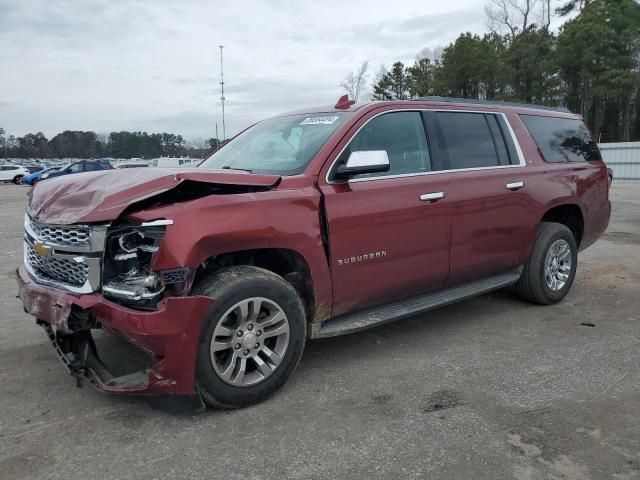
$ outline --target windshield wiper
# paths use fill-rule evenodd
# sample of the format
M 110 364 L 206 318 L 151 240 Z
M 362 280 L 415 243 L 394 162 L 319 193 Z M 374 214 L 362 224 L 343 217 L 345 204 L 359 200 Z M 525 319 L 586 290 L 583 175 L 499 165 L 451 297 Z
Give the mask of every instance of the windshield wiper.
M 228 169 L 233 170 L 244 171 L 250 173 L 252 173 L 252 170 L 250 169 L 239 168 L 233 167 L 227 165 L 220 168 L 224 169 Z

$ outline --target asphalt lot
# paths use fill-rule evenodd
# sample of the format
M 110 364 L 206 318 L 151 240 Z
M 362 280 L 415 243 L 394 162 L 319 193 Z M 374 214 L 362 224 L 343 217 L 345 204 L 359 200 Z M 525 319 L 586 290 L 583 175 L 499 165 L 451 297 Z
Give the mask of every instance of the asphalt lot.
M 14 479 L 137 478 L 225 478 L 229 479 L 296 478 L 341 478 L 560 479 L 640 479 L 640 183 L 613 185 L 613 217 L 605 237 L 580 255 L 576 283 L 564 302 L 547 308 L 524 303 L 506 291 L 491 294 L 434 312 L 355 335 L 309 342 L 300 366 L 283 390 L 264 404 L 238 411 L 210 411 L 200 414 L 170 412 L 142 398 L 104 395 L 87 386 L 79 390 L 58 362 L 42 330 L 23 311 L 16 295 L 14 272 L 22 257 L 22 223 L 27 187 L 0 185 L 0 478 Z

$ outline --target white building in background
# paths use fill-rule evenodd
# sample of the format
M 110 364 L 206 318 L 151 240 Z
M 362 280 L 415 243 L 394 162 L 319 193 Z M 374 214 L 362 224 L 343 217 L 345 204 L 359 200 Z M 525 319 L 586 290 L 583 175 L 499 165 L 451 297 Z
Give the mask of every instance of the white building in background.
M 155 167 L 166 168 L 194 167 L 203 160 L 202 159 L 194 158 L 182 158 L 164 157 L 160 157 L 162 158 L 157 158 L 150 161 L 151 166 Z
M 616 143 L 601 143 L 599 146 L 603 159 L 607 166 L 613 170 L 613 174 L 614 182 L 623 180 L 636 181 L 640 181 L 640 142 L 620 142 Z

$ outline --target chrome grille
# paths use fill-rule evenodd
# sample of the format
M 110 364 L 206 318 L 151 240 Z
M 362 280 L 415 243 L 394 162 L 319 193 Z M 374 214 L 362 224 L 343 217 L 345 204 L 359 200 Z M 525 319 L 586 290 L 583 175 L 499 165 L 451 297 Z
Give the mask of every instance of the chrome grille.
M 29 218 L 29 226 L 37 238 L 44 243 L 55 245 L 72 247 L 90 244 L 90 228 L 87 226 L 60 226 L 40 224 Z
M 89 275 L 89 267 L 84 261 L 84 257 L 79 257 L 67 259 L 57 259 L 49 257 L 41 257 L 29 243 L 25 242 L 25 260 L 34 272 L 40 277 L 78 287 L 83 286 L 88 279 Z
M 24 259 L 25 269 L 36 282 L 75 293 L 83 294 L 97 291 L 100 286 L 102 271 L 102 258 L 108 224 L 85 225 L 87 224 L 63 225 L 38 223 L 25 212 L 24 226 L 25 230 Z

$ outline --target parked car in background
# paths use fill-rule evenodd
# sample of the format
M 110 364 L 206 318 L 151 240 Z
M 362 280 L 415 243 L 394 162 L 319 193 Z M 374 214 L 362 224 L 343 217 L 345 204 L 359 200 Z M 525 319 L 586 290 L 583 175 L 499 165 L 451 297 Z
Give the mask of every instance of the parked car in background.
M 11 182 L 15 184 L 19 184 L 23 178 L 31 173 L 27 168 L 23 166 L 13 165 L 0 165 L 0 182 Z
M 61 176 L 79 173 L 104 170 L 110 170 L 114 168 L 107 160 L 87 160 L 73 163 L 63 168 L 56 171 L 46 173 L 41 176 L 39 180 L 44 180 Z
M 148 167 L 149 165 L 145 162 L 123 162 L 115 165 L 116 170 L 117 169 L 127 169 L 131 168 Z
M 25 261 L 16 274 L 23 308 L 38 319 L 69 372 L 108 392 L 151 394 L 198 395 L 211 407 L 236 408 L 259 402 L 281 387 L 299 362 L 307 340 L 353 333 L 512 285 L 524 300 L 544 305 L 561 302 L 575 280 L 579 252 L 593 244 L 607 228 L 610 212 L 608 173 L 597 146 L 581 117 L 567 111 L 529 105 L 436 98 L 356 104 L 343 97 L 335 106 L 296 112 L 265 120 L 245 130 L 195 168 L 179 170 L 139 169 L 47 182 L 32 191 L 25 219 Z M 124 373 L 109 373 L 109 359 L 100 357 L 91 335 L 95 328 L 118 334 L 149 355 L 149 362 Z M 370 355 L 386 355 L 380 347 Z
M 44 167 L 43 166 L 33 165 L 26 165 L 26 167 L 29 171 L 32 174 L 43 170 Z
M 30 174 L 22 178 L 21 184 L 30 185 L 34 185 L 40 180 L 43 175 L 57 171 L 65 167 L 51 167 L 49 168 L 45 168 Z

